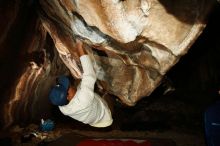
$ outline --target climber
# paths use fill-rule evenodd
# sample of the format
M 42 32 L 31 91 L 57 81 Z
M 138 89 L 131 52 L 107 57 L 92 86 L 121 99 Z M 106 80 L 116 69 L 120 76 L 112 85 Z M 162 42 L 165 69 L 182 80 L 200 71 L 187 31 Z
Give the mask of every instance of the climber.
M 109 100 L 110 96 L 105 96 L 105 93 L 102 97 L 94 92 L 94 88 L 96 80 L 96 75 L 91 62 L 90 58 L 87 54 L 83 47 L 83 43 L 79 40 L 76 41 L 77 50 L 80 57 L 80 61 L 82 66 L 83 72 L 82 78 L 79 84 L 75 86 L 71 83 L 67 76 L 60 76 L 57 80 L 58 84 L 51 89 L 49 96 L 51 103 L 58 106 L 60 110 L 63 114 L 71 117 L 74 119 L 94 127 L 107 127 L 111 125 L 113 121 L 112 116 L 111 108 Z

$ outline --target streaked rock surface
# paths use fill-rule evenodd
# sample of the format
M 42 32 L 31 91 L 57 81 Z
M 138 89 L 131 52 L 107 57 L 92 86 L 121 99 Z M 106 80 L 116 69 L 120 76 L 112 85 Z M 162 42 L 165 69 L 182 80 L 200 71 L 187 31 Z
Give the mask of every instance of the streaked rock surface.
M 41 0 L 35 12 L 33 5 L 35 1 L 23 0 L 15 0 L 8 2 L 1 2 L 1 25 L 0 46 L 2 66 L 7 66 L 9 69 L 2 71 L 0 76 L 7 76 L 2 83 L 1 89 L 4 90 L 4 97 L 1 99 L 3 116 L 2 117 L 3 125 L 9 125 L 15 122 L 22 120 L 26 122 L 48 116 L 47 112 L 52 109 L 47 97 L 50 88 L 58 75 L 71 73 L 74 78 L 80 79 L 82 72 L 79 61 L 79 57 L 75 52 L 75 39 L 79 38 L 84 41 L 84 45 L 94 64 L 98 78 L 98 84 L 100 88 L 105 88 L 109 93 L 119 97 L 126 105 L 133 106 L 142 98 L 150 95 L 159 85 L 166 72 L 177 63 L 181 56 L 185 54 L 197 38 L 204 28 L 206 24 L 205 19 L 210 11 L 212 5 L 212 1 L 204 0 L 200 1 L 196 0 L 175 1 L 171 0 L 166 1 L 158 0 L 92 0 L 88 1 L 84 0 Z
M 75 53 L 74 43 L 76 38 L 81 38 L 84 42 L 87 49 L 94 63 L 100 81 L 103 81 L 104 87 L 110 93 L 120 98 L 126 105 L 134 105 L 140 99 L 151 94 L 154 89 L 159 85 L 161 80 L 166 73 L 179 59 L 183 55 L 187 52 L 189 48 L 201 32 L 205 26 L 204 20 L 210 8 L 211 2 L 204 0 L 202 1 L 190 0 L 178 2 L 172 1 L 144 0 L 127 0 L 123 1 L 115 0 L 93 0 L 89 1 L 83 0 L 78 1 L 64 0 L 57 1 L 53 0 L 47 1 L 40 1 L 41 8 L 39 11 L 43 26 L 53 39 L 61 58 L 66 57 L 70 55 L 75 60 L 66 59 L 62 59 L 67 66 L 71 70 L 73 77 L 80 78 L 81 72 L 78 66 L 78 57 Z

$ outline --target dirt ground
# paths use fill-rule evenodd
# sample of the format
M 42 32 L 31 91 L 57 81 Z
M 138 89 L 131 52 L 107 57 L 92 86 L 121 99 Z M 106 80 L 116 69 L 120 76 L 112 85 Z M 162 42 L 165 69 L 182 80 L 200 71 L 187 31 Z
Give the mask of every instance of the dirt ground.
M 8 135 L 2 136 L 0 144 L 2 146 L 16 145 L 17 146 L 37 146 L 39 145 L 44 146 L 48 145 L 50 146 L 54 146 L 59 145 L 60 142 L 64 146 L 72 145 L 74 142 L 79 140 L 78 136 L 83 137 L 96 138 L 105 139 L 105 138 L 109 139 L 109 138 L 113 139 L 124 138 L 124 139 L 131 138 L 136 139 L 153 140 L 151 139 L 158 140 L 166 140 L 174 142 L 177 146 L 205 146 L 205 142 L 203 134 L 185 133 L 178 131 L 173 130 L 159 131 L 124 131 L 118 130 L 100 131 L 96 131 L 90 130 L 92 131 L 79 130 L 60 128 L 56 128 L 54 131 L 50 132 L 41 132 L 37 130 L 36 131 L 37 126 L 35 124 L 34 128 L 36 130 L 31 130 L 28 132 L 28 130 L 20 129 L 17 126 L 17 132 L 15 127 L 14 131 Z M 30 133 L 34 133 L 38 136 L 32 136 L 32 138 L 26 138 L 26 141 L 24 137 L 25 135 L 30 135 Z M 174 145 L 169 145 L 172 146 Z

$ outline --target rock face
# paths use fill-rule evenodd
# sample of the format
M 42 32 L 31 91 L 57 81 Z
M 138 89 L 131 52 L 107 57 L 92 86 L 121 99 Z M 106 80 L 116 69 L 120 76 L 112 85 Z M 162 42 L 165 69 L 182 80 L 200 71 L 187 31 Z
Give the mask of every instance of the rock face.
M 84 0 L 76 1 L 67 0 L 57 1 L 49 1 L 42 0 L 40 3 L 40 8 L 39 12 L 42 23 L 47 32 L 49 32 L 62 59 L 67 66 L 71 71 L 72 75 L 77 78 L 81 78 L 81 71 L 78 65 L 78 57 L 75 53 L 74 43 L 76 38 L 80 38 L 84 41 L 88 51 L 94 63 L 98 75 L 98 79 L 104 83 L 104 87 L 110 93 L 120 98 L 126 105 L 134 105 L 142 97 L 150 95 L 152 91 L 156 88 L 167 71 L 178 61 L 181 56 L 185 54 L 191 45 L 201 32 L 205 25 L 204 18 L 209 8 L 210 2 L 205 1 L 188 0 L 183 2 L 150 0 L 127 0 L 123 1 L 115 0 L 94 0 L 88 1 Z M 69 55 L 75 60 L 67 59 Z
M 142 98 L 150 95 L 155 88 L 159 85 L 162 79 L 168 70 L 177 63 L 181 56 L 185 54 L 204 28 L 206 24 L 204 20 L 209 12 L 213 3 L 209 0 L 191 0 L 177 1 L 169 0 L 165 1 L 159 0 L 60 0 L 40 0 L 38 4 L 28 0 L 14 0 L 15 3 L 5 2 L 1 5 L 8 7 L 1 8 L 3 12 L 1 18 L 9 23 L 1 23 L 2 33 L 0 37 L 0 46 L 3 51 L 3 55 L 9 56 L 16 50 L 17 55 L 12 56 L 17 63 L 13 69 L 17 71 L 14 75 L 13 79 L 8 86 L 10 90 L 7 90 L 2 100 L 4 116 L 2 121 L 7 125 L 25 118 L 25 120 L 36 119 L 44 116 L 45 111 L 50 110 L 50 105 L 47 98 L 48 92 L 56 77 L 61 74 L 70 74 L 76 79 L 80 79 L 82 74 L 79 58 L 75 50 L 75 42 L 76 38 L 80 38 L 84 43 L 84 45 L 94 64 L 98 79 L 98 87 L 104 89 L 121 99 L 121 101 L 129 106 L 133 106 Z M 19 41 L 11 39 L 18 31 L 20 36 Z M 19 44 L 17 45 L 8 45 L 9 42 Z M 13 12 L 8 10 L 13 8 Z M 9 51 L 4 51 L 7 47 Z M 32 8 L 36 6 L 36 10 Z

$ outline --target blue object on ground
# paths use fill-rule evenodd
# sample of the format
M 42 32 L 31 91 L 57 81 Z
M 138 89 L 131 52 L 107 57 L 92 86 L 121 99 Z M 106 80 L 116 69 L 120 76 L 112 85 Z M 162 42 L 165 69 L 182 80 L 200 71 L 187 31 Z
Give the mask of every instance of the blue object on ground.
M 48 119 L 44 121 L 43 118 L 41 121 L 40 130 L 46 132 L 52 131 L 54 129 L 55 125 L 55 124 L 52 120 Z
M 220 146 L 220 101 L 218 101 L 218 102 L 208 108 L 205 112 L 205 130 L 206 136 L 207 146 Z

